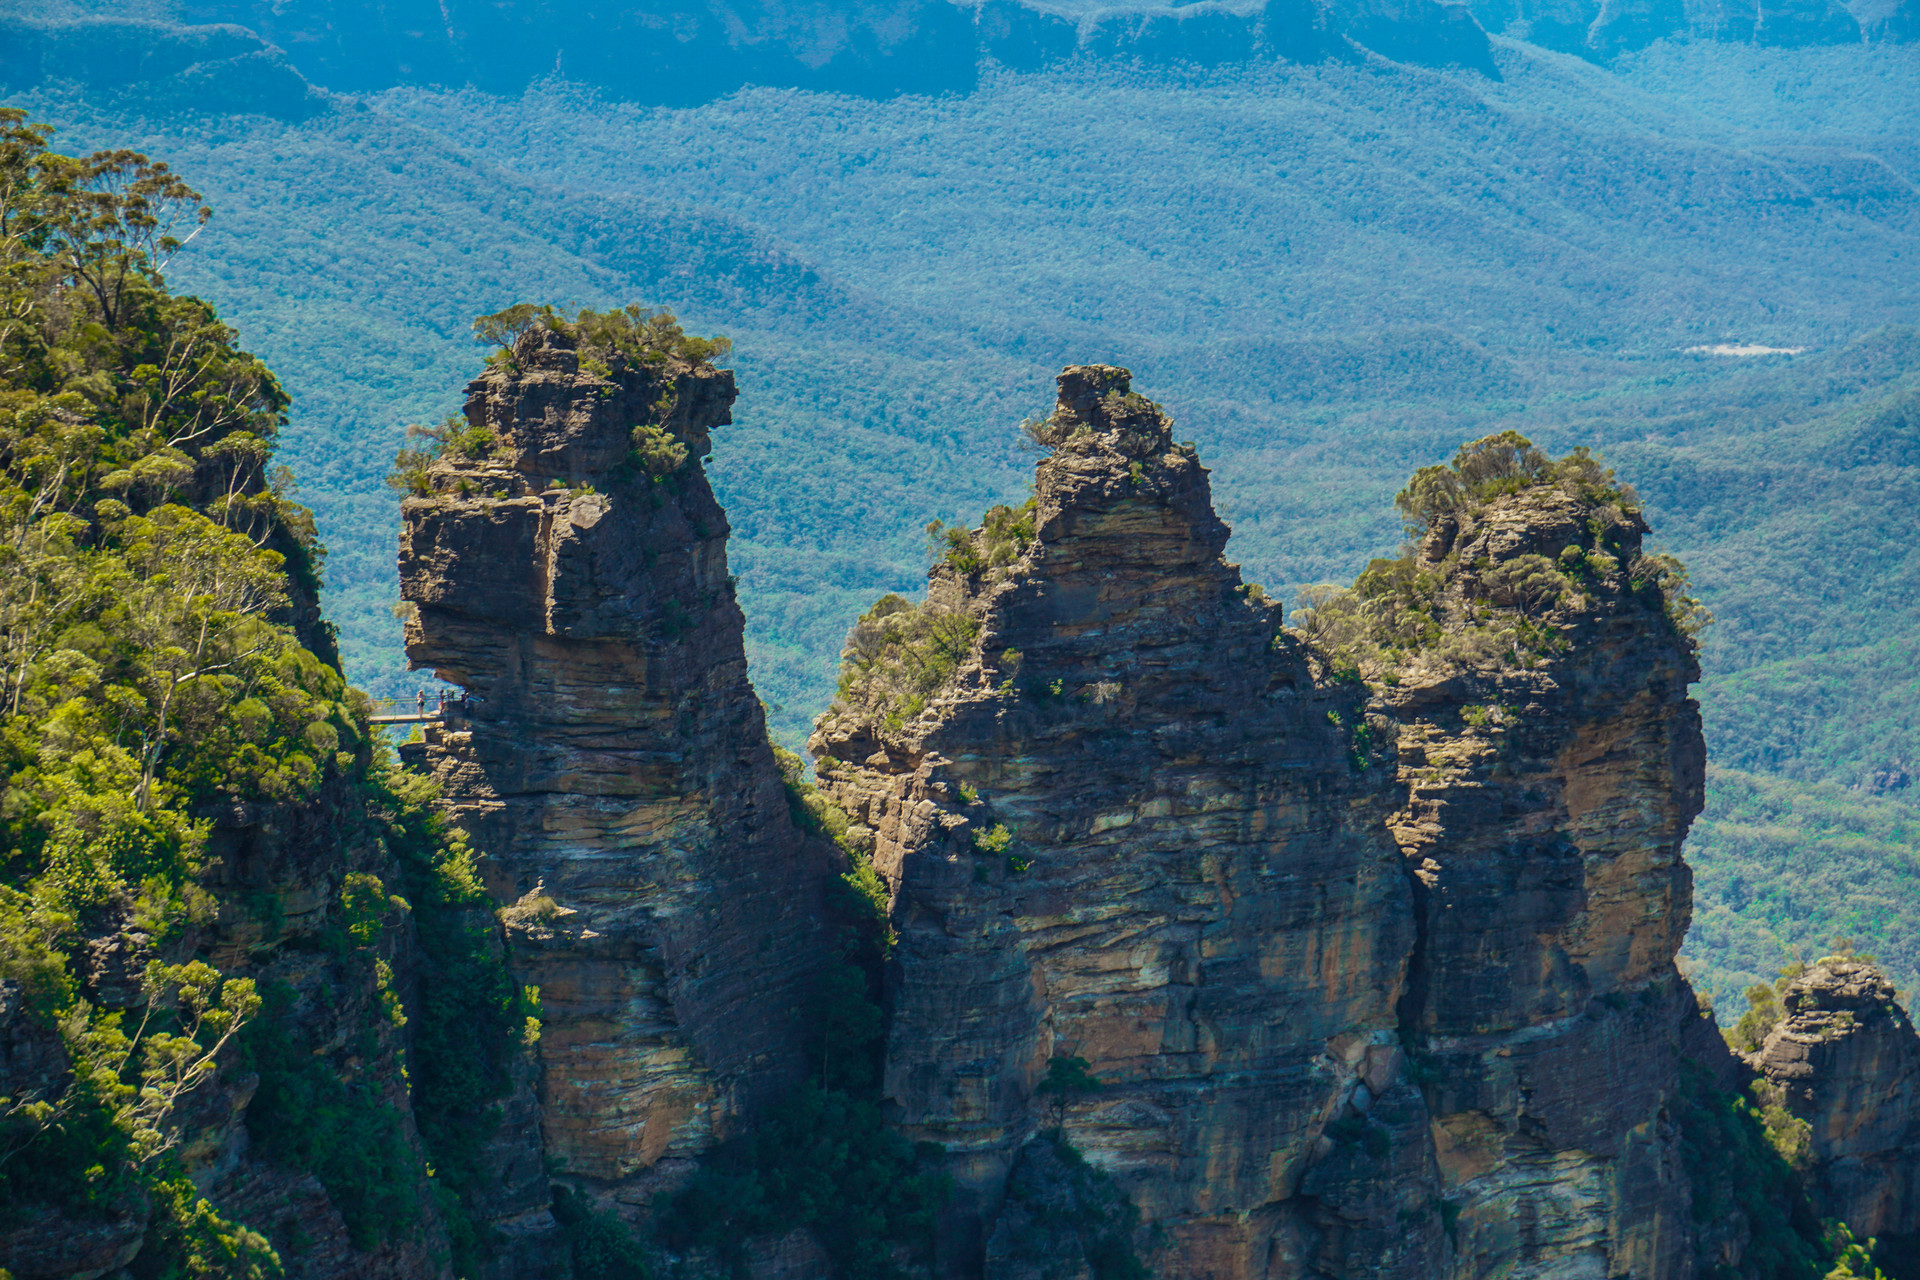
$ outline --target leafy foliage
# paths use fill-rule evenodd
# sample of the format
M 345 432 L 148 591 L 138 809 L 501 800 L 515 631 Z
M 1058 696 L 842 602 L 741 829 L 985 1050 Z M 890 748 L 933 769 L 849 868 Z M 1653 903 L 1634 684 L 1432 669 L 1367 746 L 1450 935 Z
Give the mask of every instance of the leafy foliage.
M 0 889 L 0 965 L 22 986 L 32 1016 L 56 1029 L 74 1069 L 55 1093 L 37 1088 L 0 1105 L 0 1167 L 11 1202 L 96 1210 L 143 1195 L 153 1207 L 141 1274 L 277 1275 L 279 1263 L 260 1236 L 221 1219 L 177 1174 L 182 1100 L 213 1077 L 237 1036 L 257 1044 L 262 1002 L 250 979 L 229 976 L 192 955 L 216 905 L 205 885 L 208 803 L 307 801 L 355 772 L 365 736 L 320 627 L 297 635 L 294 624 L 317 589 L 321 557 L 309 515 L 283 498 L 290 481 L 267 464 L 288 401 L 277 383 L 204 302 L 168 293 L 158 265 L 182 244 L 174 233 L 211 215 L 168 167 L 124 149 L 77 159 L 46 151 L 47 130 L 0 109 L 0 830 L 6 854 Z M 133 1009 L 102 1008 L 80 998 L 67 956 L 93 936 L 137 929 L 153 950 Z M 325 1125 L 302 1113 L 287 1133 L 307 1136 Z
M 1135 1252 L 1134 1239 L 1140 1223 L 1139 1210 L 1105 1172 L 1089 1162 L 1057 1128 L 1040 1136 L 1028 1150 L 1009 1188 L 1008 1204 L 1020 1226 L 1013 1234 L 1012 1245 L 1025 1258 L 1070 1263 L 1076 1246 L 1094 1280 L 1148 1280 L 1151 1273 Z M 1034 1159 L 1041 1152 L 1053 1157 Z
M 1724 1034 L 1730 1046 L 1740 1053 L 1751 1054 L 1758 1051 L 1771 1031 L 1786 1014 L 1780 998 L 1792 981 L 1805 971 L 1805 965 L 1797 960 L 1783 968 L 1772 984 L 1756 984 L 1745 991 L 1748 1007 L 1735 1026 Z
M 567 1240 L 574 1280 L 648 1280 L 647 1253 L 638 1240 L 610 1214 L 595 1208 L 585 1195 L 563 1185 L 554 1186 L 553 1213 Z
M 475 336 L 481 341 L 499 345 L 503 355 L 510 357 L 513 346 L 525 335 L 541 328 L 575 337 L 587 353 L 618 354 L 649 364 L 663 364 L 675 358 L 697 365 L 713 363 L 729 354 L 732 344 L 727 337 L 704 338 L 686 334 L 672 311 L 650 309 L 637 304 L 602 312 L 583 307 L 571 320 L 548 305 L 518 303 L 497 313 L 481 316 L 472 323 Z
M 848 636 L 843 656 L 840 696 L 845 703 L 875 715 L 892 732 L 925 710 L 930 698 L 946 684 L 970 652 L 981 623 L 971 614 L 930 604 L 916 605 L 896 594 L 888 594 L 861 616 Z
M 1771 984 L 1784 962 L 1823 954 L 1834 937 L 1851 937 L 1878 955 L 1885 972 L 1906 993 L 1920 985 L 1920 917 L 1910 888 L 1920 869 L 1920 809 L 1901 792 L 1875 797 L 1831 781 L 1806 782 L 1708 766 L 1706 808 L 1688 845 L 1698 882 L 1695 924 L 1686 948 L 1691 980 L 1731 1019 L 1749 1007 L 1740 995 L 1754 986 Z
M 674 1248 L 707 1247 L 728 1258 L 738 1257 L 745 1235 L 779 1235 L 798 1227 L 810 1227 L 848 1280 L 886 1280 L 906 1274 L 892 1255 L 896 1244 L 921 1253 L 931 1248 L 934 1210 L 945 1196 L 945 1178 L 923 1168 L 912 1144 L 886 1126 L 877 1100 L 807 1084 L 766 1117 L 749 1135 L 720 1147 L 691 1186 L 667 1207 L 662 1219 L 662 1237 Z
M 1701 1226 L 1730 1219 L 1741 1221 L 1750 1234 L 1739 1273 L 1708 1259 L 1705 1269 L 1708 1275 L 1760 1277 L 1764 1280 L 1823 1280 L 1831 1263 L 1821 1227 L 1809 1206 L 1792 1167 L 1781 1157 L 1769 1135 L 1760 1106 L 1721 1091 L 1704 1071 L 1689 1063 L 1683 1065 L 1684 1091 L 1672 1107 L 1680 1124 L 1682 1158 L 1693 1189 L 1692 1217 Z
M 1089 1062 L 1077 1056 L 1056 1054 L 1049 1060 L 1047 1075 L 1035 1088 L 1036 1095 L 1048 1100 L 1048 1105 L 1052 1108 L 1056 1130 L 1063 1123 L 1065 1111 L 1074 1103 L 1098 1093 L 1103 1087 L 1102 1082 L 1091 1072 Z
M 1292 628 L 1333 660 L 1336 670 L 1365 670 L 1392 681 L 1406 662 L 1423 654 L 1448 663 L 1490 662 L 1527 667 L 1566 647 L 1555 611 L 1583 603 L 1586 591 L 1599 587 L 1620 568 L 1621 528 L 1638 518 L 1637 497 L 1583 447 L 1553 462 L 1516 431 L 1509 430 L 1462 445 L 1449 464 L 1421 468 L 1396 498 L 1409 538 L 1398 559 L 1373 559 L 1349 591 L 1326 583 L 1301 590 Z M 1498 503 L 1531 490 L 1551 490 L 1577 500 L 1587 515 L 1584 539 L 1564 546 L 1556 558 L 1528 552 L 1495 562 L 1462 565 L 1457 548 L 1435 562 L 1420 555 L 1422 539 L 1443 533 L 1446 547 Z M 1687 574 L 1673 556 L 1636 556 L 1627 583 L 1630 590 L 1651 592 L 1670 621 L 1689 641 L 1711 618 L 1687 592 Z
M 499 1101 L 510 1090 L 516 1066 L 538 1038 L 537 991 L 516 987 L 507 970 L 502 937 L 491 899 L 479 881 L 464 831 L 448 825 L 437 806 L 438 790 L 431 779 L 399 769 L 383 756 L 367 778 L 368 803 L 405 875 L 405 887 L 425 963 L 416 1006 L 409 1011 L 414 1045 L 410 1066 L 414 1115 L 448 1222 L 457 1266 L 467 1269 L 484 1260 L 489 1242 L 474 1223 L 474 1198 L 486 1190 L 481 1152 L 501 1121 Z
M 328 1060 L 313 1053 L 312 1012 L 296 1010 L 289 990 L 269 987 L 265 1014 L 247 1044 L 247 1061 L 260 1076 L 259 1090 L 246 1115 L 252 1142 L 271 1159 L 290 1168 L 310 1171 L 318 1178 L 345 1221 L 352 1245 L 364 1250 L 405 1235 L 418 1216 L 417 1168 L 403 1134 L 401 1114 L 386 1097 L 386 1082 L 373 1072 L 343 1080 Z

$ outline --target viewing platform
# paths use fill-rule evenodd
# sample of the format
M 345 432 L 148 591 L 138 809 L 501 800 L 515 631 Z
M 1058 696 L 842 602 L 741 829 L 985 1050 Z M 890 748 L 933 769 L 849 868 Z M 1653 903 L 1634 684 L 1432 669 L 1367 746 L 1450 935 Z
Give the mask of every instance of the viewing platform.
M 436 701 L 397 699 L 372 699 L 374 713 L 368 722 L 374 726 L 438 723 L 460 714 L 460 700 L 443 697 Z

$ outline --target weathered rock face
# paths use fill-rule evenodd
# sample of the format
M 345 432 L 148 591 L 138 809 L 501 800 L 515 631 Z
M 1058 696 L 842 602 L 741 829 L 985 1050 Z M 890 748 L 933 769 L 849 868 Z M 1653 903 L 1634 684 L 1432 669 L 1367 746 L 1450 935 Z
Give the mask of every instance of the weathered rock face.
M 492 436 L 483 457 L 448 453 L 430 472 L 432 496 L 407 500 L 401 554 L 402 595 L 417 608 L 407 629 L 409 656 L 470 692 L 468 710 L 429 733 L 424 755 L 459 823 L 472 833 L 486 884 L 506 909 L 512 971 L 539 989 L 544 1018 L 539 1095 L 545 1157 L 559 1169 L 637 1205 L 669 1163 L 707 1149 L 740 1115 L 800 1074 L 798 1007 L 815 951 L 821 871 L 791 820 L 747 670 L 724 546 L 728 526 L 697 461 L 734 398 L 731 375 L 680 359 L 583 361 L 573 338 L 539 329 L 469 388 L 468 423 Z
M 1695 999 L 1672 965 L 1690 919 L 1690 877 L 1679 848 L 1702 801 L 1704 750 L 1698 713 L 1686 690 L 1698 673 L 1690 645 L 1665 615 L 1659 589 L 1634 585 L 1644 523 L 1610 494 L 1548 483 L 1440 518 L 1407 568 L 1427 599 L 1440 636 L 1380 684 L 1377 705 L 1397 721 L 1404 808 L 1392 826 L 1411 870 L 1419 933 L 1402 1023 L 1422 1057 L 1444 1198 L 1458 1210 L 1450 1274 L 1686 1275 L 1689 1267 L 1687 1200 L 1665 1107 L 1679 1086 L 1680 1038 L 1694 1019 Z
M 1069 368 L 1049 428 L 1064 440 L 1038 470 L 1030 541 L 976 535 L 977 557 L 936 569 L 923 625 L 963 640 L 953 676 L 924 709 L 874 696 L 824 717 L 812 741 L 824 787 L 873 841 L 898 931 L 884 1091 L 906 1133 L 947 1145 L 958 1190 L 942 1263 L 951 1273 L 1026 1274 L 995 1222 L 1018 1151 L 1056 1122 L 1158 1228 L 1155 1273 L 1170 1277 L 1295 1274 L 1323 1244 L 1313 1172 L 1336 1147 L 1328 1122 L 1355 1119 L 1379 1096 L 1417 1118 L 1420 1099 L 1406 1088 L 1394 1024 L 1414 934 L 1405 874 L 1381 827 L 1390 773 L 1353 747 L 1357 688 L 1328 681 L 1221 556 L 1228 533 L 1210 508 L 1205 470 L 1117 368 Z M 1372 1177 L 1324 1183 L 1372 1233 L 1367 1275 L 1427 1275 L 1441 1235 L 1417 1179 L 1381 1192 Z M 1081 1057 L 1105 1087 L 1089 1097 L 1038 1093 L 1054 1059 Z M 1395 1214 L 1419 1206 L 1421 1227 L 1395 1227 Z
M 1225 541 L 1197 461 L 1114 368 L 1066 371 L 1029 514 L 999 511 L 936 566 L 926 606 L 883 601 L 850 636 L 845 697 L 812 739 L 825 786 L 873 841 L 898 928 L 886 1090 L 908 1132 L 947 1144 L 961 1191 L 944 1262 L 952 1274 L 1027 1275 L 1041 1254 L 1070 1273 L 1087 1246 L 1043 1137 L 1054 1126 L 1139 1207 L 1157 1273 L 1173 1276 L 1693 1275 L 1696 1243 L 1673 1103 L 1686 1056 L 1726 1059 L 1673 964 L 1691 909 L 1680 843 L 1701 802 L 1704 748 L 1688 686 L 1698 671 L 1630 502 L 1591 464 L 1532 462 L 1508 484 L 1454 477 L 1460 495 L 1405 561 L 1379 563 L 1349 602 L 1347 640 L 1310 621 L 1298 639 L 1220 557 Z M 946 637 L 954 670 L 933 692 L 898 677 L 888 638 Z M 1082 1057 L 1104 1087 L 1088 1095 L 1047 1091 L 1046 1072 L 1061 1057 Z
M 1858 1236 L 1906 1235 L 1920 1229 L 1920 1041 L 1909 1018 L 1896 1002 L 1893 984 L 1871 963 L 1832 956 L 1795 978 L 1781 997 L 1785 1015 L 1769 1034 L 1753 1063 L 1766 1078 L 1784 1089 L 1788 1107 L 1809 1125 L 1813 1199 L 1821 1216 L 1844 1220 Z

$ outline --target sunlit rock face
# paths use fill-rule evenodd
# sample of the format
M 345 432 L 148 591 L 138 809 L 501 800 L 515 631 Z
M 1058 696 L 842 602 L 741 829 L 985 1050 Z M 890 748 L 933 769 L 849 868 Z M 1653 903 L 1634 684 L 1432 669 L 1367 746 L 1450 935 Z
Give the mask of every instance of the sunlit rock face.
M 1523 488 L 1451 517 L 1427 536 L 1410 571 L 1429 576 L 1437 640 L 1367 679 L 1278 628 L 1278 611 L 1238 580 L 1197 459 L 1116 368 L 1066 370 L 1036 479 L 1030 538 L 1009 545 L 990 522 L 933 571 L 926 613 L 964 642 L 951 677 L 927 699 L 849 698 L 821 721 L 813 741 L 824 785 L 853 818 L 891 888 L 897 932 L 886 1092 L 907 1132 L 946 1145 L 960 1192 L 948 1221 L 943 1265 L 953 1274 L 1025 1276 L 1040 1252 L 1068 1250 L 1034 1204 L 1085 1203 L 1087 1192 L 1050 1170 L 1054 1126 L 1139 1208 L 1138 1248 L 1160 1274 L 1197 1277 L 1692 1273 L 1688 1196 L 1668 1105 L 1679 1089 L 1683 1044 L 1701 1033 L 1695 1000 L 1673 967 L 1691 903 L 1680 844 L 1700 802 L 1703 761 L 1691 646 L 1636 572 L 1644 523 L 1575 486 Z M 1566 569 L 1568 590 L 1540 601 L 1519 650 L 1484 623 L 1526 556 Z M 1049 1069 L 1084 1058 L 1098 1092 L 1050 1092 Z M 879 610 L 849 638 L 850 662 L 865 654 Z
M 1453 1218 L 1452 1274 L 1688 1275 L 1688 1199 L 1667 1106 L 1680 1087 L 1681 1043 L 1696 1022 L 1694 997 L 1673 966 L 1690 918 L 1691 882 L 1680 845 L 1702 802 L 1704 751 L 1698 710 L 1686 691 L 1699 672 L 1691 648 L 1641 574 L 1642 519 L 1618 495 L 1547 484 L 1508 495 L 1436 522 L 1418 545 L 1410 571 L 1429 580 L 1441 639 L 1380 684 L 1375 704 L 1398 724 L 1399 776 L 1406 804 L 1391 823 L 1410 870 L 1419 934 L 1402 1026 L 1422 1064 L 1444 1199 Z M 1490 605 L 1521 609 L 1495 627 Z
M 1151 1264 L 1163 1276 L 1266 1275 L 1270 1255 L 1311 1256 L 1319 1235 L 1304 1188 L 1328 1158 L 1327 1122 L 1392 1098 L 1413 1175 L 1397 1192 L 1378 1192 L 1375 1178 L 1325 1181 L 1363 1225 L 1384 1226 L 1423 1192 L 1424 1120 L 1394 1033 L 1414 927 L 1405 874 L 1382 825 L 1391 773 L 1353 738 L 1363 692 L 1325 678 L 1221 555 L 1228 533 L 1210 507 L 1206 471 L 1117 368 L 1067 369 L 1053 425 L 1065 439 L 1038 469 L 1032 540 L 1006 565 L 936 569 L 929 604 L 978 630 L 948 688 L 910 719 L 847 710 L 824 717 L 813 740 L 824 785 L 875 843 L 875 862 L 892 887 L 896 945 L 885 1091 L 907 1133 L 946 1144 L 959 1191 L 944 1247 L 951 1271 L 1023 1274 L 995 1212 L 1023 1144 L 1054 1124 L 1132 1198 L 1156 1232 Z M 1428 1274 L 1438 1223 L 1373 1241 L 1370 1274 Z M 1053 1059 L 1084 1058 L 1102 1090 L 1079 1098 L 1038 1092 Z
M 482 855 L 481 875 L 505 909 L 515 979 L 538 988 L 543 1014 L 538 1125 L 544 1156 L 554 1167 L 634 1205 L 661 1172 L 707 1148 L 803 1072 L 798 1016 L 821 922 L 821 865 L 793 825 L 747 671 L 725 549 L 728 527 L 699 463 L 735 397 L 731 374 L 681 359 L 588 361 L 569 336 L 537 328 L 470 386 L 466 420 L 491 438 L 433 464 L 426 496 L 407 500 L 400 562 L 411 659 L 465 688 L 470 700 L 430 734 L 423 756 Z M 647 427 L 656 452 L 649 462 L 636 451 Z
M 1920 1080 L 1920 1037 L 1896 1000 L 1894 986 L 1873 963 L 1839 956 L 1827 958 L 1793 979 L 1781 997 L 1784 1014 L 1756 1056 L 1755 1065 L 1768 1080 L 1783 1088 L 1788 1108 L 1808 1124 L 1814 1198 L 1820 1215 L 1845 1221 L 1857 1236 L 1907 1235 L 1920 1228 Z

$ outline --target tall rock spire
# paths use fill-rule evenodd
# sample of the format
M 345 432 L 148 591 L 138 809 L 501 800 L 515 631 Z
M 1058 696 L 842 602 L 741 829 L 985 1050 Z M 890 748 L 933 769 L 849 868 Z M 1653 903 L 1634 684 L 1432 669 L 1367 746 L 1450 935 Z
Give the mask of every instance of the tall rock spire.
M 660 1161 L 698 1154 L 803 1071 L 798 1009 L 817 954 L 822 864 L 793 824 L 748 674 L 725 548 L 728 526 L 700 464 L 713 429 L 730 421 L 732 375 L 674 352 L 591 344 L 570 328 L 534 326 L 469 387 L 465 427 L 404 505 L 401 569 L 410 659 L 465 688 L 469 699 L 429 735 L 424 754 L 458 822 L 472 833 L 485 883 L 505 908 L 514 977 L 539 989 L 542 1154 L 555 1168 L 635 1204 Z
M 1425 1066 L 1436 1147 L 1456 1244 L 1453 1275 L 1478 1276 L 1512 1268 L 1606 1266 L 1605 1275 L 1684 1276 L 1690 1267 L 1687 1196 L 1667 1109 L 1680 1088 L 1683 1042 L 1699 1030 L 1694 997 L 1673 966 L 1690 919 L 1691 881 L 1680 847 L 1702 801 L 1704 749 L 1698 712 L 1687 691 L 1699 672 L 1669 568 L 1641 551 L 1646 527 L 1630 494 L 1581 454 L 1555 465 L 1514 436 L 1468 446 L 1454 469 L 1430 468 L 1409 491 L 1420 538 L 1401 562 L 1376 562 L 1358 588 L 1371 636 L 1351 640 L 1377 690 L 1376 707 L 1396 722 L 1403 805 L 1392 826 L 1410 868 L 1420 935 L 1402 1022 Z
M 1040 1200 L 1077 1193 L 1083 1222 L 1100 1220 L 1091 1190 L 1060 1192 L 1072 1173 L 1049 1134 L 1087 1156 L 1159 1231 L 1133 1240 L 1163 1277 L 1265 1275 L 1270 1252 L 1304 1249 L 1301 1190 L 1334 1122 L 1373 1110 L 1425 1140 L 1418 1094 L 1407 1081 L 1394 1027 L 1414 930 L 1404 871 L 1383 826 L 1389 775 L 1356 735 L 1365 692 L 1327 678 L 1279 626 L 1279 614 L 1220 557 L 1229 533 L 1211 509 L 1206 470 L 1117 367 L 1067 368 L 1053 415 L 1033 430 L 1049 447 L 1028 509 L 996 509 L 979 532 L 956 531 L 923 606 L 884 600 L 853 632 L 843 699 L 811 739 L 823 784 L 854 820 L 892 891 L 895 950 L 885 1092 L 905 1132 L 946 1145 L 957 1187 L 942 1263 L 953 1274 L 1020 1275 L 1037 1250 L 1083 1256 L 1109 1248 L 1121 1221 L 1058 1238 L 1038 1229 Z M 1369 1274 L 1424 1276 L 1441 1235 L 1438 1222 L 1376 1235 Z M 1412 1162 L 1405 1204 L 1386 1192 L 1355 1212 L 1385 1228 L 1425 1196 L 1424 1146 L 1401 1141 L 1389 1162 Z

